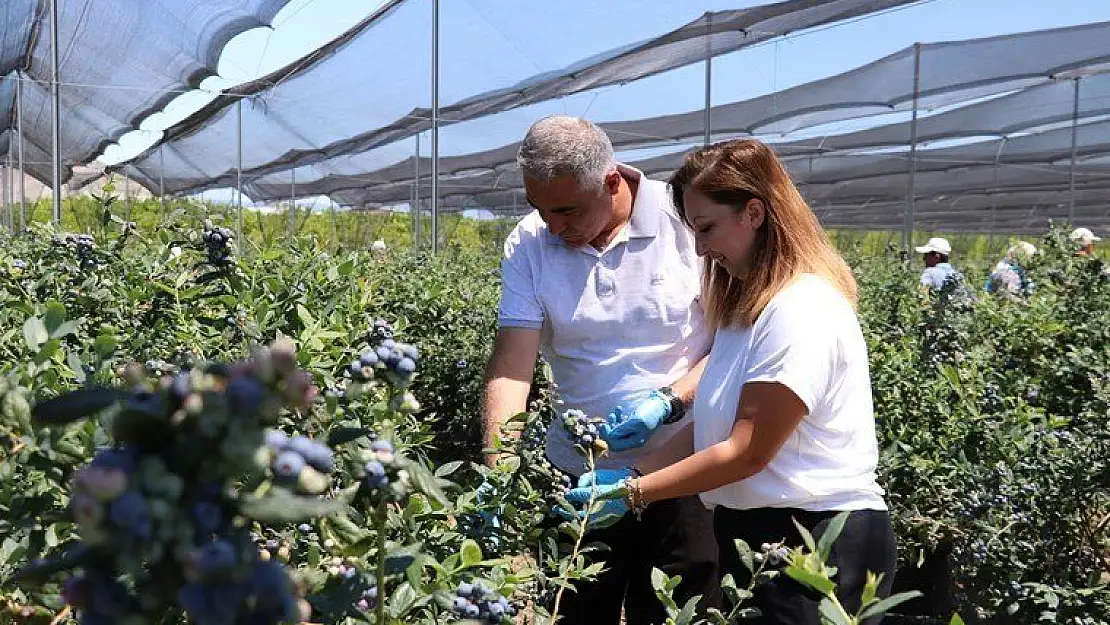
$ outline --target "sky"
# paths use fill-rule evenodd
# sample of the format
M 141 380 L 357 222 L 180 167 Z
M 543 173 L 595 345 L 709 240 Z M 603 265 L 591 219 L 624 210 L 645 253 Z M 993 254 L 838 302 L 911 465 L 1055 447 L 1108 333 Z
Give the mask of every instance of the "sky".
M 852 69 L 919 42 L 950 41 L 1110 20 L 1110 0 L 926 0 L 916 4 L 791 35 L 713 59 L 713 105 L 750 98 Z M 292 0 L 274 19 L 273 28 L 260 28 L 241 34 L 227 45 L 219 63 L 219 75 L 206 80 L 198 91 L 184 94 L 141 123 L 140 129 L 123 137 L 119 145 L 109 147 L 101 158 L 107 165 L 128 159 L 158 140 L 163 130 L 210 101 L 222 89 L 264 75 L 297 59 L 349 28 L 381 5 L 381 0 Z M 501 61 L 527 71 L 551 70 L 587 56 L 574 44 L 575 40 L 603 42 L 610 36 L 617 44 L 626 42 L 614 29 L 637 33 L 662 33 L 683 23 L 666 21 L 650 7 L 653 0 L 624 0 L 623 4 L 638 3 L 645 9 L 618 14 L 606 9 L 604 2 L 590 3 L 589 14 L 558 28 L 543 30 L 527 29 L 527 38 L 514 30 L 512 19 L 530 19 L 526 11 L 516 15 L 496 12 L 494 5 L 505 5 L 504 0 L 440 0 L 468 4 L 469 13 L 485 20 L 483 36 L 501 40 L 507 52 Z M 704 98 L 704 65 L 698 64 L 624 85 L 566 98 L 555 104 L 568 113 L 587 116 L 596 121 L 631 119 L 698 109 Z M 492 126 L 490 132 L 441 138 L 442 154 L 465 153 L 507 143 Z M 686 0 L 694 16 L 702 11 L 761 5 L 768 0 Z M 467 94 L 466 68 L 456 68 L 443 78 L 441 103 L 450 103 L 453 92 Z M 504 132 L 515 136 L 526 115 L 536 116 L 536 109 L 524 109 L 515 115 L 504 115 L 488 123 L 505 125 Z M 457 33 L 460 25 L 441 19 L 441 33 Z M 440 41 L 466 46 L 467 40 L 447 34 Z M 413 32 L 413 38 L 429 37 L 429 32 Z M 429 5 L 430 0 L 406 0 Z

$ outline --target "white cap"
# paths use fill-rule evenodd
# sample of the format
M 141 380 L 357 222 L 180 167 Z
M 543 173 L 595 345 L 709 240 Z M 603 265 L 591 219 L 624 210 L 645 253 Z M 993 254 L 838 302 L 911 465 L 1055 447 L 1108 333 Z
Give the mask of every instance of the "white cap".
M 1010 258 L 1027 258 L 1031 257 L 1037 253 L 1037 249 L 1032 243 L 1020 240 L 1013 243 L 1007 251 L 1007 256 Z
M 1084 245 L 1088 245 L 1094 242 L 1101 240 L 1101 237 L 1095 236 L 1091 230 L 1087 228 L 1080 227 L 1075 229 L 1070 235 L 1070 239 Z
M 375 251 L 385 251 L 387 248 L 386 244 L 383 240 L 379 239 L 374 241 L 371 246 L 371 249 Z
M 925 254 L 923 253 L 935 252 L 944 255 L 949 255 L 951 252 L 951 246 L 947 240 L 939 237 L 928 239 L 928 242 L 923 246 L 916 247 L 915 250 L 919 253 Z

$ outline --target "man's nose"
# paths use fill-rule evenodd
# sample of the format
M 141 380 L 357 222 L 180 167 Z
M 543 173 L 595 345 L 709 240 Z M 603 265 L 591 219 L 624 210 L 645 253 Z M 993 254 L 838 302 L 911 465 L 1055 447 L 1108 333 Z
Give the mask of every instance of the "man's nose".
M 565 230 L 567 225 L 565 220 L 555 216 L 550 216 L 545 219 L 550 232 L 555 235 L 558 236 Z

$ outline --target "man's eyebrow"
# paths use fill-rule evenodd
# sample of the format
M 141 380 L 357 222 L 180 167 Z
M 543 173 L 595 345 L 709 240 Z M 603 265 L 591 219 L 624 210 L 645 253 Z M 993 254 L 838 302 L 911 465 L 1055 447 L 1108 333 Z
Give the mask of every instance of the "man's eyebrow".
M 572 210 L 577 207 L 571 206 L 563 206 L 559 207 L 553 208 L 545 212 L 556 213 L 563 213 Z M 533 209 L 543 211 L 527 196 L 525 197 L 526 201 Z

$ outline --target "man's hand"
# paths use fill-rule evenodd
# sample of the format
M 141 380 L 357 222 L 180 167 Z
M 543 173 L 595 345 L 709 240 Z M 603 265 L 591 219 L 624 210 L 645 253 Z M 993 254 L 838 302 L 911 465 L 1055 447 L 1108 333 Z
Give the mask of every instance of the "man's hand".
M 653 391 L 644 399 L 630 408 L 627 413 L 619 406 L 611 412 L 601 430 L 602 435 L 613 451 L 623 451 L 642 447 L 671 413 L 671 403 L 659 393 Z

